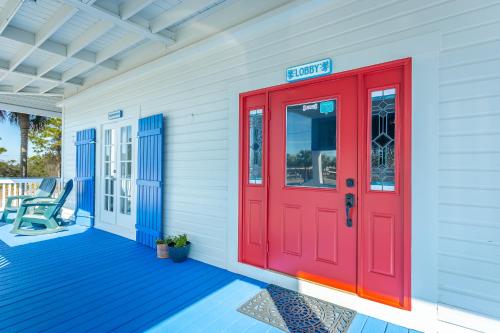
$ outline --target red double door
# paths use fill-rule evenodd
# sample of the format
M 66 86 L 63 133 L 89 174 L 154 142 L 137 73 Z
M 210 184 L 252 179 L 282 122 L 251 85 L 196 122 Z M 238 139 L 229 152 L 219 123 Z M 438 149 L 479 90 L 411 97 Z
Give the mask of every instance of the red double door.
M 405 71 L 408 60 L 331 76 L 325 79 L 272 88 L 242 95 L 242 139 L 240 257 L 241 261 L 348 291 L 391 305 L 409 309 L 409 291 L 410 275 L 409 262 L 409 207 L 405 209 L 405 195 L 409 197 L 409 150 L 409 110 L 409 106 L 402 102 L 410 97 L 405 88 Z

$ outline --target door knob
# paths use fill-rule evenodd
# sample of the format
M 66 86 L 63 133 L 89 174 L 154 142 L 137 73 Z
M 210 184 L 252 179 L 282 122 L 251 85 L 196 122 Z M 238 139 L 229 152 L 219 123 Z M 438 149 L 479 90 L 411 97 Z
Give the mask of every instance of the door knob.
M 346 223 L 347 227 L 352 227 L 353 221 L 352 223 L 351 210 L 355 204 L 355 198 L 354 194 L 350 193 L 347 193 L 345 196 L 346 217 Z

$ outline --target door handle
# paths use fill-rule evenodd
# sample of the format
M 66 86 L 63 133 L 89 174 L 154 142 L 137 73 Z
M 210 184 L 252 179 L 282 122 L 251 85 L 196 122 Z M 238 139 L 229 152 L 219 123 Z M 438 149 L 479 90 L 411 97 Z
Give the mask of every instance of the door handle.
M 345 196 L 346 217 L 346 223 L 347 227 L 352 227 L 353 221 L 352 223 L 351 213 L 351 209 L 354 207 L 355 203 L 355 198 L 354 194 L 350 193 L 347 193 Z

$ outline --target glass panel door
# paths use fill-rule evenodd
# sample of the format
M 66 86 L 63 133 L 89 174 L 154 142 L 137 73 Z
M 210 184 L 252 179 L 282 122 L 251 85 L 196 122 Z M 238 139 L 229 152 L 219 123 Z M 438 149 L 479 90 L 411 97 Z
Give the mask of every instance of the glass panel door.
M 130 230 L 135 234 L 134 193 L 134 153 L 133 125 L 121 123 L 107 125 L 103 128 L 102 153 L 102 189 L 101 220 L 106 223 Z
M 131 198 L 132 176 L 132 127 L 130 126 L 124 126 L 120 128 L 120 158 L 119 189 L 120 187 L 119 196 L 119 213 L 124 215 L 131 216 Z
M 115 202 L 116 164 L 116 147 L 115 128 L 106 128 L 103 132 L 103 188 L 102 195 L 103 209 L 102 218 L 105 222 L 114 223 Z

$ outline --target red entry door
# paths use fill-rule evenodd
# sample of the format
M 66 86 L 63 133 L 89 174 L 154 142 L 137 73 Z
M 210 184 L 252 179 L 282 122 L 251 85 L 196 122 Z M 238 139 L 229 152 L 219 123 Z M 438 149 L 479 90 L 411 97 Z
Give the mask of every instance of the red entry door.
M 404 59 L 311 80 L 262 89 L 242 94 L 240 98 L 240 171 L 240 261 L 353 292 L 362 297 L 409 310 L 411 303 L 411 59 Z
M 356 293 L 357 251 L 357 233 L 358 225 L 356 209 L 357 201 L 357 118 L 357 81 L 355 75 L 350 77 L 318 82 L 269 92 L 269 101 L 269 163 L 268 267 L 277 271 L 351 291 Z M 349 208 L 349 201 L 355 207 Z

